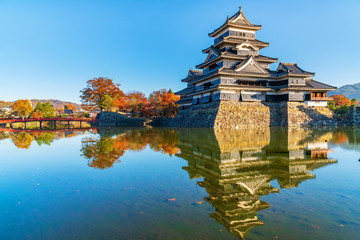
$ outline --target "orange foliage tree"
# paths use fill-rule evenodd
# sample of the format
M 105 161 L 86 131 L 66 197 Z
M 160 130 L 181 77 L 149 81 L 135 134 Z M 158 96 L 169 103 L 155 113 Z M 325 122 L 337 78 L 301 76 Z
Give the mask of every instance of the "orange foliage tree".
M 351 100 L 346 97 L 342 94 L 338 94 L 336 95 L 332 95 L 331 98 L 332 98 L 334 102 L 336 107 L 342 106 L 347 105 L 345 106 L 350 106 L 351 104 Z
M 31 115 L 31 119 L 32 118 L 38 119 L 42 117 L 42 112 L 38 111 L 34 111 Z
M 95 78 L 87 81 L 87 87 L 82 90 L 80 97 L 82 102 L 85 109 L 92 110 L 96 108 L 101 110 L 102 112 L 103 108 L 101 106 L 101 101 L 105 95 L 110 96 L 114 101 L 114 105 L 119 108 L 122 106 L 118 106 L 121 101 L 121 99 L 125 97 L 125 94 L 119 88 L 120 84 L 114 83 L 112 79 L 101 77 L 98 78 Z
M 17 112 L 18 115 L 23 119 L 31 113 L 32 113 L 33 109 L 32 105 L 30 101 L 31 100 L 17 100 L 13 106 L 13 112 Z
M 175 103 L 180 100 L 180 96 L 174 94 L 171 90 L 161 89 L 162 90 L 152 92 L 149 97 L 149 104 L 146 110 L 146 114 L 151 116 L 154 117 L 173 117 L 177 114 L 178 110 L 178 106 Z
M 127 110 L 131 112 L 136 114 L 140 114 L 144 112 L 144 110 L 149 103 L 148 99 L 146 98 L 144 93 L 137 91 L 133 92 L 131 92 L 127 94 L 126 95 L 127 106 Z
M 70 110 L 75 111 L 75 106 L 71 105 L 72 104 L 68 104 L 64 106 L 64 109 L 66 109 Z

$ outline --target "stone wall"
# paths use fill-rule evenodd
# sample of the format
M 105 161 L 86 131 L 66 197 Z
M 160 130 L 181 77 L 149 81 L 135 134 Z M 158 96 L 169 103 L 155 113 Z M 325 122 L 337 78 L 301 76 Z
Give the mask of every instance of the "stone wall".
M 360 126 L 360 107 L 350 106 L 348 111 L 344 119 L 343 120 L 343 125 L 352 126 Z
M 99 125 L 99 127 L 108 126 L 114 127 L 117 126 L 132 126 L 130 127 L 139 126 L 145 126 L 148 121 L 149 123 L 149 120 L 145 118 L 133 118 L 124 116 L 118 113 L 112 112 L 100 112 L 97 117 Z
M 215 120 L 214 127 L 217 128 L 240 129 L 241 128 L 254 128 L 274 126 L 280 126 L 283 118 L 283 114 L 280 110 L 280 103 L 258 102 L 249 102 L 227 101 L 221 101 L 219 108 L 218 113 Z
M 151 120 L 144 118 L 130 118 L 117 113 L 107 112 L 103 112 L 98 115 L 99 126 L 132 126 L 132 127 L 148 125 L 158 127 L 179 127 L 202 128 L 229 129 L 251 129 L 280 126 L 297 127 L 320 126 L 333 126 L 341 123 L 338 118 L 328 107 L 310 107 L 301 102 L 251 102 L 227 101 L 218 101 L 205 104 L 195 105 L 189 109 L 180 111 L 175 118 L 166 118 Z M 360 125 L 360 108 L 355 108 L 348 112 L 345 122 L 350 122 L 345 125 Z
M 295 127 L 318 126 L 333 126 L 337 125 L 338 121 L 337 117 L 335 116 L 334 112 L 327 107 L 310 107 L 305 105 L 307 104 L 300 102 L 286 102 L 286 106 L 283 111 L 287 111 L 287 123 L 283 126 Z
M 295 127 L 320 126 L 332 126 L 337 125 L 339 120 L 329 108 L 325 107 L 308 107 L 305 103 L 299 102 L 250 102 L 228 101 L 222 101 L 208 104 L 202 104 L 194 106 L 190 109 L 182 111 L 172 120 L 170 121 L 169 126 L 174 127 L 197 127 L 223 129 L 261 128 L 266 127 L 282 126 Z M 359 110 L 359 124 L 360 122 L 360 108 Z
M 212 102 L 212 103 L 196 105 L 191 108 L 186 110 L 180 111 L 170 124 L 170 127 L 185 127 L 208 128 L 213 128 L 214 126 L 215 120 L 218 113 L 220 102 Z

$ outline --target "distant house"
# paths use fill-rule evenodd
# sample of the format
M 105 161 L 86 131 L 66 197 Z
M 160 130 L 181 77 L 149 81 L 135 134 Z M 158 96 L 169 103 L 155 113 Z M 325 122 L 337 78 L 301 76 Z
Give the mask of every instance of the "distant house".
M 73 110 L 71 109 L 65 109 L 64 112 L 66 114 L 73 114 Z
M 9 114 L 12 110 L 12 108 L 8 107 L 4 107 L 0 109 L 4 112 L 8 112 Z

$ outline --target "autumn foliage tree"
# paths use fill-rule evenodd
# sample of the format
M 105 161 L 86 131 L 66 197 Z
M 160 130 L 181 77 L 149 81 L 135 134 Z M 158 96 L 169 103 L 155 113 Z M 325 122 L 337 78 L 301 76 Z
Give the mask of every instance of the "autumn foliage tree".
M 125 95 L 119 88 L 120 84 L 114 83 L 112 79 L 101 77 L 95 78 L 87 81 L 87 87 L 82 90 L 80 97 L 84 107 L 87 109 L 100 109 L 100 111 L 104 111 L 101 105 L 102 98 L 106 95 L 110 96 L 113 100 L 115 104 L 119 104 L 123 102 L 122 99 Z M 121 107 L 120 105 L 115 107 Z
M 180 100 L 180 96 L 174 94 L 171 90 L 161 89 L 162 90 L 152 92 L 149 97 L 150 106 L 148 110 L 150 115 L 154 117 L 173 117 L 177 114 L 178 110 L 178 108 L 176 104 L 176 102 Z
M 336 107 L 343 106 L 343 105 L 350 106 L 351 104 L 351 100 L 346 97 L 342 94 L 337 94 L 339 95 L 334 95 L 330 97 L 332 98 L 334 102 Z
M 342 94 L 337 94 L 339 95 L 333 95 L 331 96 L 332 100 L 330 101 L 328 101 L 328 107 L 332 110 L 337 114 L 346 114 L 350 106 L 353 104 L 351 100 L 346 97 Z
M 134 91 L 127 94 L 126 95 L 127 106 L 127 110 L 131 112 L 136 114 L 140 114 L 144 112 L 145 108 L 148 106 L 149 102 L 144 93 L 138 91 Z
M 75 106 L 71 105 L 72 104 L 68 104 L 64 106 L 64 109 L 68 110 L 72 110 L 74 113 L 75 109 Z
M 15 112 L 23 119 L 28 116 L 28 115 L 32 113 L 33 109 L 32 105 L 30 101 L 31 100 L 17 100 L 13 106 L 13 112 Z

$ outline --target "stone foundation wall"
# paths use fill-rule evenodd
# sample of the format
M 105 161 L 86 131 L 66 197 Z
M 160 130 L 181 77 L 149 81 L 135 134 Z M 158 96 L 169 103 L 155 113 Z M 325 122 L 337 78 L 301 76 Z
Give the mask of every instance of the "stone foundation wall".
M 296 127 L 319 126 L 333 126 L 338 124 L 338 120 L 334 113 L 327 107 L 308 107 L 305 103 L 297 102 L 279 102 L 275 103 L 267 102 L 249 102 L 227 101 L 221 101 L 208 104 L 202 104 L 194 106 L 190 109 L 184 111 L 180 111 L 178 115 L 170 122 L 169 126 L 174 127 L 200 127 L 205 128 L 228 129 L 258 128 L 280 126 Z M 360 108 L 359 110 L 359 123 L 360 121 Z
M 280 110 L 280 103 L 247 102 L 229 101 L 224 101 L 220 103 L 218 112 L 215 120 L 214 127 L 217 128 L 240 129 L 241 128 L 253 128 L 275 126 L 281 126 L 284 115 Z
M 250 102 L 228 101 L 221 101 L 204 104 L 200 104 L 186 110 L 180 111 L 175 118 L 167 118 L 151 120 L 144 118 L 133 118 L 122 116 L 121 114 L 109 112 L 103 112 L 98 115 L 99 126 L 141 126 L 148 125 L 158 127 L 179 127 L 202 128 L 229 129 L 254 129 L 259 128 L 280 126 L 295 127 L 322 126 L 334 126 L 341 122 L 330 109 L 326 107 L 308 107 L 305 103 L 297 102 L 279 102 L 275 103 L 267 102 Z M 346 118 L 350 125 L 360 125 L 360 108 L 353 108 L 348 114 Z
M 332 126 L 337 125 L 338 121 L 337 117 L 335 116 L 334 112 L 327 107 L 308 107 L 305 103 L 297 102 L 287 102 L 284 110 L 282 111 L 287 111 L 287 123 L 283 126 L 295 127 L 318 126 Z
M 350 106 L 348 111 L 344 119 L 343 120 L 343 125 L 352 126 L 360 126 L 360 107 Z
M 214 126 L 215 120 L 218 113 L 220 102 L 211 102 L 213 103 L 206 104 L 202 104 L 194 106 L 190 109 L 184 110 L 179 112 L 175 118 L 174 117 L 171 123 L 170 122 L 170 127 L 185 127 L 208 128 L 213 128 Z
M 106 127 L 111 126 L 111 127 L 124 126 L 132 126 L 130 127 L 137 126 L 145 126 L 146 124 L 149 120 L 145 118 L 132 118 L 124 116 L 118 113 L 112 112 L 102 112 L 98 114 L 98 117 L 99 127 L 106 126 Z

